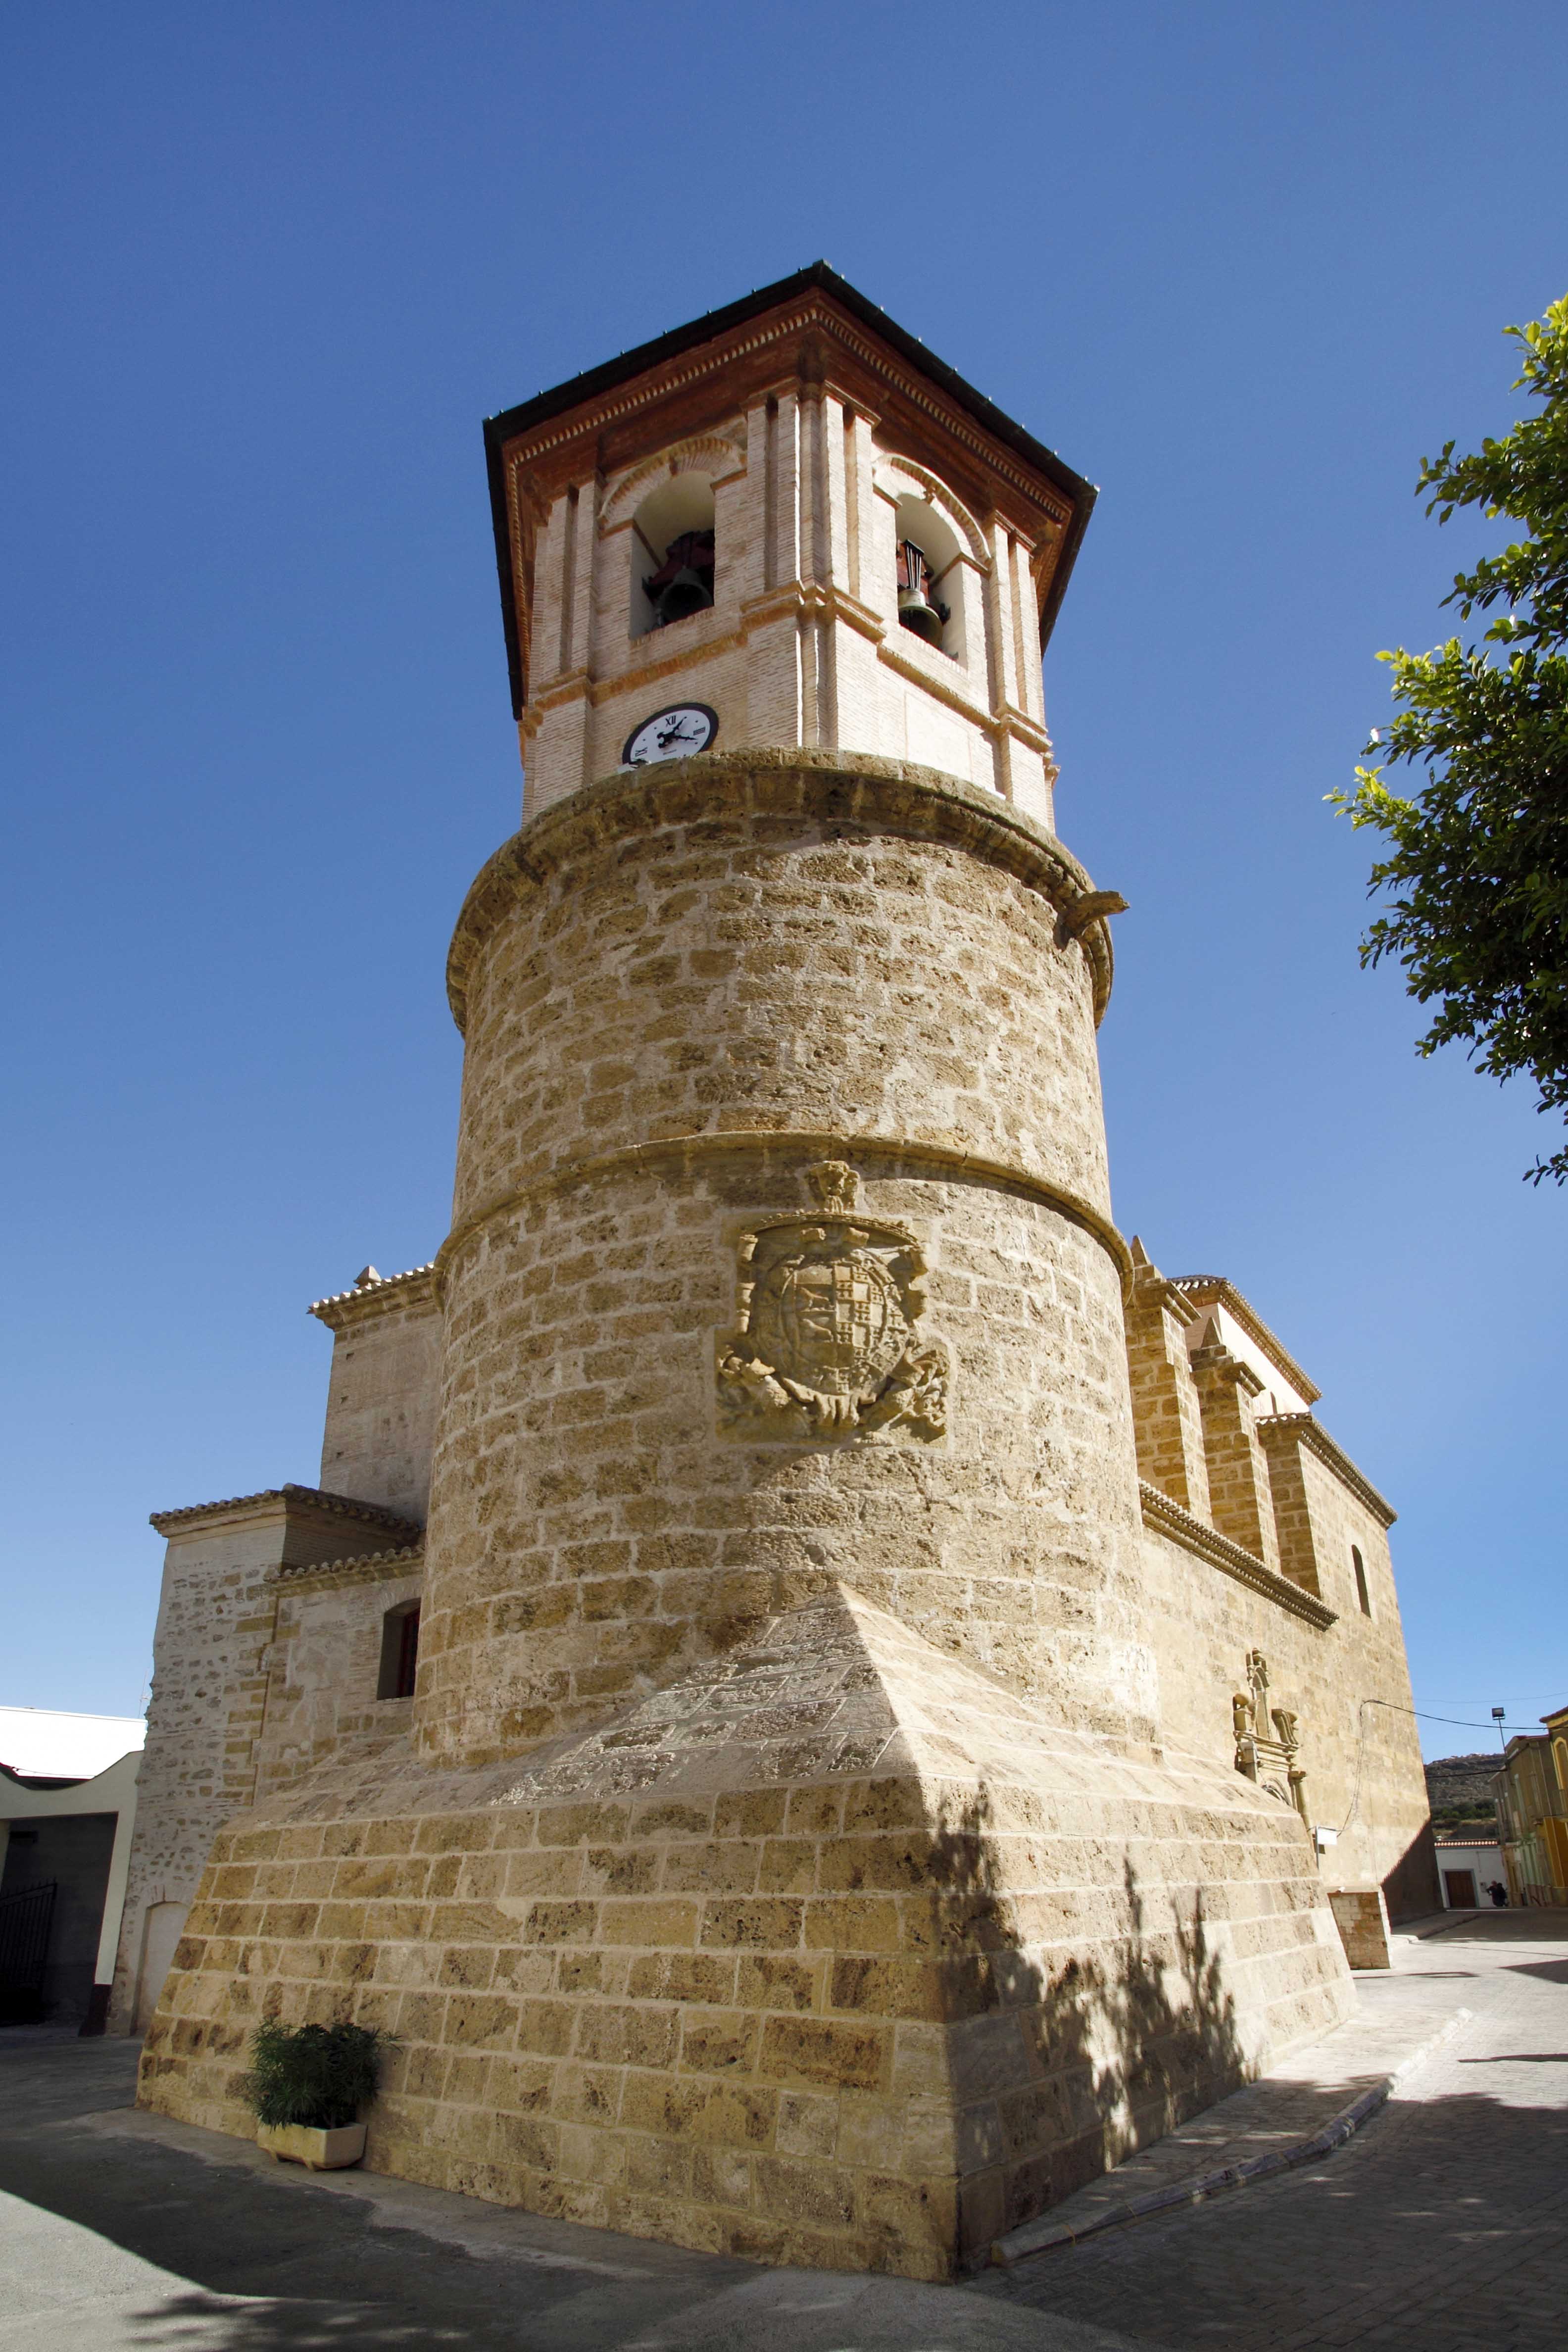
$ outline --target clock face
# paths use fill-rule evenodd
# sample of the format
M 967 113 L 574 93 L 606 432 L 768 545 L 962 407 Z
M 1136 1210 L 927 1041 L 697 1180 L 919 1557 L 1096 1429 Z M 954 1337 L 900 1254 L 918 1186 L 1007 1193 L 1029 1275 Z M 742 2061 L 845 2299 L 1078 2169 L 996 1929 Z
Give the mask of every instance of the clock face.
M 704 751 L 712 745 L 718 732 L 718 715 L 709 705 L 685 702 L 662 709 L 640 723 L 628 739 L 622 753 L 622 766 L 644 765 Z

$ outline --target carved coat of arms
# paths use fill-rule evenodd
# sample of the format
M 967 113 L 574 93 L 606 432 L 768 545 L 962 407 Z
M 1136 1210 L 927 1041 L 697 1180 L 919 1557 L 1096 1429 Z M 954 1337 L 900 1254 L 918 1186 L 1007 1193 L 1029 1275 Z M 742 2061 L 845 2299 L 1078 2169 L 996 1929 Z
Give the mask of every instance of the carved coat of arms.
M 900 1225 L 868 1220 L 855 1213 L 859 1179 L 846 1162 L 826 1160 L 805 1171 L 817 1206 L 814 1213 L 772 1217 L 742 1236 L 739 1247 L 737 1328 L 719 1340 L 717 1377 L 720 1433 L 752 1442 L 797 1442 L 885 1430 L 928 1441 L 942 1437 L 946 1423 L 947 1356 L 940 1342 L 920 1342 L 915 1328 L 925 1304 L 923 1257 L 915 1236 Z

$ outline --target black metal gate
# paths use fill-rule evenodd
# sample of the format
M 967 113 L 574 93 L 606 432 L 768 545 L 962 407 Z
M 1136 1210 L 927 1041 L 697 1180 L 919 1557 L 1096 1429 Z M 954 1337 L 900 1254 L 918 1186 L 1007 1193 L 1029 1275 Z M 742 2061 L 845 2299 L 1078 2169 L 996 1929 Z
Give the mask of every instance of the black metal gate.
M 43 2015 L 42 1993 L 58 1883 L 47 1882 L 0 1898 L 0 2023 L 36 2021 Z

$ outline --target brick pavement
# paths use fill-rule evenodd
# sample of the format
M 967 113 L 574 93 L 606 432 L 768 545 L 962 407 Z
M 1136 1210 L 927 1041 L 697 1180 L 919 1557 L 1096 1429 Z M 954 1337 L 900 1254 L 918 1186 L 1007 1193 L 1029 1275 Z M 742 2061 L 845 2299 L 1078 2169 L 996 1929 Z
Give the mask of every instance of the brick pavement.
M 1045 2313 L 1087 2320 L 1150 2344 L 1228 2352 L 1303 2352 L 1364 2345 L 1387 2352 L 1522 2352 L 1561 2339 L 1568 2294 L 1568 1912 L 1503 1913 L 1466 1924 L 1404 1956 L 1403 1979 L 1461 1999 L 1476 2014 L 1337 2156 L 1273 2182 L 1130 2227 L 982 2279 L 965 2290 Z

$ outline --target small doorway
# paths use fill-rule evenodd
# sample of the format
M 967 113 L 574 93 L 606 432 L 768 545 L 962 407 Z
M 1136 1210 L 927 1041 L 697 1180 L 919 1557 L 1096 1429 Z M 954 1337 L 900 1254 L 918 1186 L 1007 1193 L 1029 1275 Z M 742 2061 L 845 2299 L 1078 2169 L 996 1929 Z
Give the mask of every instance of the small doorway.
M 1475 1874 L 1472 1870 L 1452 1869 L 1442 1872 L 1447 1907 L 1456 1908 L 1479 1908 Z

